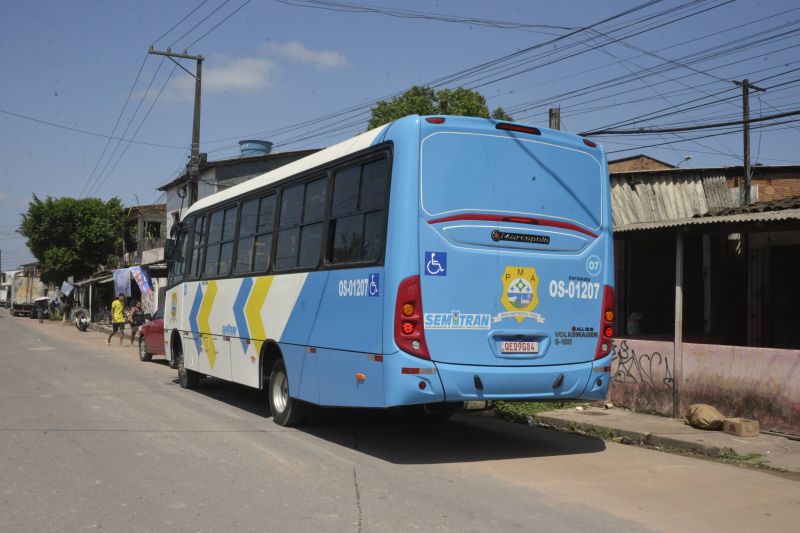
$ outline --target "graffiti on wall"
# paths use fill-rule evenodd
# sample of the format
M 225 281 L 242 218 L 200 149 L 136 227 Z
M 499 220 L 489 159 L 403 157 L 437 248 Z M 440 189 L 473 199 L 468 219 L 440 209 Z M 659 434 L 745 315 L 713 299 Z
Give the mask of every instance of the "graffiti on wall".
M 631 384 L 650 387 L 654 389 L 673 389 L 673 376 L 669 358 L 658 352 L 637 354 L 635 350 L 628 346 L 627 340 L 622 340 L 618 345 L 615 341 L 613 354 L 611 375 L 612 382 Z

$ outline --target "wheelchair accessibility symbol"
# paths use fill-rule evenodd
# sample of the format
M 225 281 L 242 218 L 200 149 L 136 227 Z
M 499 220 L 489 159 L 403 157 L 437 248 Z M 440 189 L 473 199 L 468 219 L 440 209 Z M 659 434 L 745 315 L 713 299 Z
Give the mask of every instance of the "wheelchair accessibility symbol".
M 447 253 L 443 252 L 439 252 L 425 251 L 425 275 L 438 276 L 447 276 Z
M 368 295 L 371 297 L 378 297 L 380 292 L 379 287 L 379 274 L 375 273 L 376 274 L 370 274 L 369 276 Z

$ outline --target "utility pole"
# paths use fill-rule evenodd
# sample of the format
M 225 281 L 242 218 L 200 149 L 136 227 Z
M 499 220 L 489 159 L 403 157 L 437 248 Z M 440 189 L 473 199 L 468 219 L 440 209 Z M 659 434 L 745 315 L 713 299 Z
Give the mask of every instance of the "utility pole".
M 560 130 L 560 107 L 556 108 L 549 108 L 549 129 Z
M 740 82 L 734 81 L 735 84 L 741 86 L 742 90 L 743 122 L 743 182 L 741 194 L 741 201 L 742 205 L 749 205 L 750 201 L 750 184 L 751 180 L 750 169 L 750 148 L 749 123 L 750 119 L 749 112 L 749 93 L 751 89 L 757 91 L 765 92 L 767 90 L 751 84 L 747 78 Z
M 204 59 L 202 55 L 188 55 L 185 50 L 183 53 L 174 53 L 169 48 L 165 51 L 157 51 L 151 46 L 148 52 L 149 54 L 165 56 L 195 79 L 195 87 L 194 110 L 190 162 L 188 166 L 189 174 L 187 197 L 189 207 L 197 201 L 200 160 L 199 148 L 200 126 L 201 86 L 202 67 L 202 63 Z M 188 59 L 196 61 L 196 72 L 193 74 L 172 58 L 179 58 Z

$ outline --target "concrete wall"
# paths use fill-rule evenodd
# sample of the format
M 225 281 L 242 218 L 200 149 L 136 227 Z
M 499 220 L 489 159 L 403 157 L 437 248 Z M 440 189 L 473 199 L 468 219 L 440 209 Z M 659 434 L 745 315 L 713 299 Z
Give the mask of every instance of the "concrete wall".
M 683 381 L 681 385 L 680 414 L 692 403 L 706 403 L 714 406 L 728 417 L 739 416 L 759 420 L 762 429 L 770 429 L 800 435 L 800 350 L 793 350 L 685 343 L 683 347 Z M 616 404 L 643 412 L 652 412 L 672 416 L 672 383 L 674 378 L 673 343 L 664 341 L 651 341 L 631 339 L 618 339 L 612 367 L 612 380 L 609 399 Z

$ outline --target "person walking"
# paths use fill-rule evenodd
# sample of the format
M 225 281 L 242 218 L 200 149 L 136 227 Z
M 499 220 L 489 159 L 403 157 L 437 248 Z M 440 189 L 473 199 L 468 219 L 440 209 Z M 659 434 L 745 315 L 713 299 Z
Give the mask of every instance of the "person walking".
M 39 324 L 43 324 L 44 316 L 44 307 L 41 302 L 40 302 L 36 304 L 36 311 Z
M 68 323 L 70 319 L 70 314 L 72 306 L 70 301 L 68 297 L 66 297 L 62 306 L 62 326 Z
M 135 337 L 138 330 L 144 323 L 144 314 L 140 302 L 136 301 L 130 314 L 131 334 L 131 345 L 135 344 L 134 343 Z
M 124 311 L 125 295 L 121 292 L 111 306 L 112 330 L 107 340 L 107 344 L 110 344 L 112 338 L 119 330 L 120 336 L 119 345 L 122 345 L 124 338 L 124 334 L 125 318 Z

